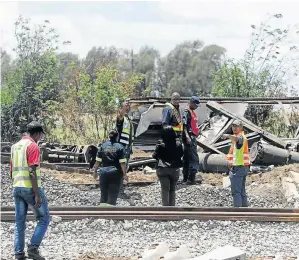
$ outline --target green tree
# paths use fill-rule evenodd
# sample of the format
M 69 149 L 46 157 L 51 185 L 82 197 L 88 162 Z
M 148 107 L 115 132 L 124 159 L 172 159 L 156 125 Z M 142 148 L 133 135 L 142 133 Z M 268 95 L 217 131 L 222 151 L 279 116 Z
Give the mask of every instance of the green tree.
M 160 79 L 166 87 L 165 91 L 167 96 L 171 95 L 172 92 L 178 92 L 184 96 L 189 96 L 198 93 L 205 95 L 209 94 L 211 92 L 212 84 L 212 74 L 220 67 L 222 58 L 226 50 L 220 46 L 214 45 L 204 46 L 203 42 L 196 40 L 198 41 L 187 41 L 178 45 L 163 59 L 161 64 L 163 68 L 162 70 L 164 75 L 159 77 Z
M 110 128 L 114 126 L 117 110 L 121 102 L 130 97 L 131 97 L 134 92 L 136 87 L 141 81 L 143 77 L 141 75 L 133 73 L 129 75 L 124 75 L 119 71 L 111 66 L 101 66 L 96 73 L 96 77 L 92 85 L 90 80 L 86 74 L 80 73 L 80 78 L 87 82 L 80 91 L 79 95 L 82 101 L 85 106 L 94 117 L 97 124 L 99 121 L 104 131 L 104 138 L 107 137 L 108 132 Z M 99 135 L 99 128 L 98 133 Z
M 59 76 L 59 69 L 54 51 L 58 49 L 58 36 L 53 28 L 49 28 L 49 21 L 45 20 L 43 24 L 32 26 L 29 19 L 25 19 L 20 16 L 15 24 L 15 36 L 18 44 L 14 50 L 16 54 L 15 69 L 8 74 L 7 79 L 3 82 L 3 86 L 1 107 L 2 111 L 1 116 L 2 139 L 12 141 L 19 137 L 28 122 L 32 120 L 41 120 L 46 122 L 51 119 L 50 113 L 55 107 L 59 98 L 58 88 L 60 83 Z

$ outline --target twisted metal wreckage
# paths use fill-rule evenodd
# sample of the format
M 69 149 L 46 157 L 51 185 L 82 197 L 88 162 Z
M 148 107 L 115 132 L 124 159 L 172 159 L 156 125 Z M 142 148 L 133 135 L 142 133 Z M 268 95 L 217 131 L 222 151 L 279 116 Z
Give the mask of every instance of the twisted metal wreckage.
M 280 138 L 264 130 L 244 117 L 244 115 L 249 106 L 256 105 L 272 105 L 281 107 L 283 112 L 286 125 L 290 126 L 289 120 L 284 105 L 293 106 L 299 106 L 299 97 L 279 98 L 208 98 L 202 97 L 200 106 L 196 111 L 201 131 L 201 134 L 197 140 L 200 163 L 202 172 L 214 172 L 223 173 L 228 171 L 228 166 L 224 156 L 228 152 L 230 145 L 230 140 L 222 141 L 221 136 L 226 133 L 231 133 L 231 124 L 234 119 L 238 119 L 242 121 L 249 144 L 251 161 L 254 166 L 250 169 L 253 171 L 266 169 L 270 164 L 274 166 L 295 163 L 299 163 L 299 126 L 297 126 L 297 130 L 294 138 L 290 139 Z M 135 125 L 135 133 L 134 148 L 140 150 L 149 151 L 153 150 L 160 133 L 161 128 L 162 112 L 164 105 L 168 100 L 163 98 L 130 99 L 131 109 L 130 115 Z M 89 169 L 93 167 L 97 151 L 97 147 L 93 145 L 63 145 L 42 142 L 38 144 L 41 148 L 41 155 L 42 167 L 71 172 L 90 173 Z M 137 158 L 139 159 L 130 161 L 130 170 L 146 166 L 154 166 L 155 160 L 151 158 Z M 8 162 L 11 143 L 1 143 L 1 162 Z M 189 103 L 189 98 L 182 98 L 180 106 L 182 110 Z

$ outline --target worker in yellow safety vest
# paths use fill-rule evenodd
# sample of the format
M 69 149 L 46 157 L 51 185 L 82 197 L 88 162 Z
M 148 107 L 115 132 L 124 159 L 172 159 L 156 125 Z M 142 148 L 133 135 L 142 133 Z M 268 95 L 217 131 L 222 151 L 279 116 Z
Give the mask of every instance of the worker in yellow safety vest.
M 132 122 L 128 115 L 130 111 L 130 105 L 128 102 L 124 102 L 123 105 L 122 109 L 119 113 L 117 117 L 117 121 L 116 126 L 119 133 L 119 137 L 118 142 L 123 145 L 125 157 L 127 161 L 126 162 L 126 169 L 128 172 L 129 166 L 129 162 L 130 156 L 132 153 L 132 149 L 134 138 L 134 127 Z
M 240 120 L 234 120 L 232 126 L 233 135 L 226 134 L 222 135 L 223 139 L 230 139 L 232 142 L 229 152 L 226 158 L 229 164 L 230 171 L 229 175 L 231 183 L 231 189 L 233 200 L 234 207 L 248 207 L 248 202 L 245 188 L 246 182 L 246 178 L 249 172 L 250 163 L 250 159 L 247 139 L 244 133 L 242 124 Z
M 176 136 L 177 138 L 178 136 L 181 140 L 183 129 L 183 125 L 179 106 L 180 98 L 180 97 L 179 93 L 175 92 L 174 92 L 171 97 L 171 101 L 170 103 L 166 103 L 164 108 L 162 112 L 162 125 L 164 130 L 171 129 L 175 130 Z
M 46 196 L 41 186 L 40 165 L 40 150 L 37 144 L 44 132 L 42 126 L 37 122 L 31 122 L 27 127 L 28 135 L 24 136 L 21 140 L 12 146 L 11 151 L 10 171 L 13 184 L 13 193 L 15 205 L 15 214 L 16 218 L 14 247 L 15 259 L 27 259 L 24 252 L 25 242 L 26 217 L 27 215 L 28 206 L 32 209 L 38 221 L 35 231 L 28 246 L 27 252 L 30 259 L 38 260 L 42 260 L 46 259 L 39 254 L 39 247 L 46 232 L 50 221 L 48 206 Z

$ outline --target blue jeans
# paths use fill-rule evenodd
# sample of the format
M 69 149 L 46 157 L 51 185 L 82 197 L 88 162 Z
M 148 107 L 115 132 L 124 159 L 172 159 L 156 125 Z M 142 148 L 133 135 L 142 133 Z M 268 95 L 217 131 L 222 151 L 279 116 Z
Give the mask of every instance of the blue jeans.
M 49 211 L 46 196 L 43 189 L 39 188 L 42 203 L 40 208 L 35 208 L 35 197 L 33 189 L 31 188 L 16 187 L 13 189 L 13 193 L 15 205 L 15 214 L 16 218 L 15 231 L 15 243 L 14 247 L 15 255 L 24 255 L 25 240 L 26 218 L 29 205 L 35 215 L 38 222 L 33 235 L 31 239 L 29 247 L 38 248 L 46 232 L 50 221 Z
M 246 190 L 245 191 L 246 183 L 246 178 L 248 174 L 249 170 L 249 166 L 235 166 L 230 169 L 229 177 L 230 175 L 231 186 L 231 190 L 233 198 L 233 201 L 234 207 L 247 207 L 248 205 Z

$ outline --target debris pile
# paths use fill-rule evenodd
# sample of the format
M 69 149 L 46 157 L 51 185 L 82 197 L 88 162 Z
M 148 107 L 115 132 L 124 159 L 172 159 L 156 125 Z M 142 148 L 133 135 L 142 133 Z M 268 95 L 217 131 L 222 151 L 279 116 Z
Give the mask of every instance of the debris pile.
M 210 120 L 203 122 L 200 126 L 202 134 L 198 137 L 197 142 L 200 149 L 199 154 L 201 169 L 204 172 L 228 172 L 228 166 L 225 160 L 225 156 L 228 152 L 231 144 L 230 140 L 223 141 L 220 137 L 224 134 L 231 133 L 231 126 L 234 119 L 238 119 L 242 122 L 248 141 L 251 161 L 253 165 L 267 166 L 272 165 L 276 166 L 295 163 L 299 163 L 299 139 L 288 139 L 287 141 L 277 137 L 261 128 L 245 118 L 241 113 L 245 114 L 245 110 L 242 111 L 238 110 L 238 114 L 231 112 L 231 110 L 214 101 L 209 101 L 206 105 L 215 115 Z

